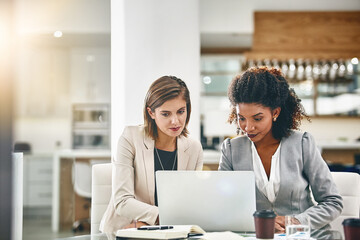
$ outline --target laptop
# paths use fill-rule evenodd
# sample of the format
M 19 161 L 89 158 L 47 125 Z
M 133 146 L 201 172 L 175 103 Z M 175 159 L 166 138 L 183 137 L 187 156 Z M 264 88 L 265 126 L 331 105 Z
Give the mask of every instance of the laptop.
M 160 225 L 198 225 L 206 231 L 255 232 L 253 214 L 256 210 L 255 185 L 255 177 L 253 171 L 156 171 L 156 180 Z

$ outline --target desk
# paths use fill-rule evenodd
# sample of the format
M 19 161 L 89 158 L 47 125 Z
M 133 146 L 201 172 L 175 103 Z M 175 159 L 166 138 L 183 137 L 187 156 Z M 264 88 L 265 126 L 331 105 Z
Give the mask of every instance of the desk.
M 53 159 L 53 182 L 52 217 L 52 228 L 53 232 L 58 232 L 62 228 L 66 228 L 70 229 L 74 219 L 73 215 L 74 209 L 76 209 L 75 203 L 80 201 L 78 197 L 74 193 L 72 183 L 72 178 L 71 174 L 74 161 L 88 161 L 91 159 L 111 159 L 111 154 L 110 150 L 63 150 L 55 152 Z M 217 169 L 220 153 L 217 151 L 213 151 L 210 158 L 205 153 L 204 166 L 211 166 L 215 165 L 214 170 Z M 86 218 L 86 215 L 81 217 Z
M 78 161 L 101 160 L 108 160 L 110 163 L 111 155 L 110 150 L 63 150 L 55 152 L 53 159 L 53 182 L 52 217 L 52 228 L 53 232 L 58 232 L 61 227 L 66 227 L 70 229 L 73 221 L 74 203 L 74 194 L 72 182 L 72 166 L 74 161 Z
M 311 235 L 312 238 L 319 240 L 343 240 L 343 239 L 340 232 L 332 230 L 326 230 L 319 229 L 315 230 L 312 230 Z M 116 240 L 116 237 L 112 234 L 106 234 L 102 233 L 104 234 L 98 234 L 88 235 L 78 236 L 60 239 L 63 240 Z M 247 240 L 256 240 L 256 237 L 253 235 L 244 234 L 239 233 L 240 236 L 245 236 L 243 237 Z M 274 239 L 277 240 L 286 240 L 286 236 L 279 236 L 276 234 Z M 206 239 L 204 238 L 199 237 L 196 237 L 192 238 L 187 238 L 190 239 Z M 223 239 L 218 239 L 221 240 L 225 240 Z M 129 240 L 131 239 L 126 239 Z

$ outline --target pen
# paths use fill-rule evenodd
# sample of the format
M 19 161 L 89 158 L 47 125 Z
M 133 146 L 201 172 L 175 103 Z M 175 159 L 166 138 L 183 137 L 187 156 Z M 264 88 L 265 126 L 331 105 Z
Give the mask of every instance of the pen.
M 165 225 L 167 226 L 143 226 L 136 229 L 139 230 L 160 230 L 169 229 L 173 229 L 173 226 L 169 226 Z

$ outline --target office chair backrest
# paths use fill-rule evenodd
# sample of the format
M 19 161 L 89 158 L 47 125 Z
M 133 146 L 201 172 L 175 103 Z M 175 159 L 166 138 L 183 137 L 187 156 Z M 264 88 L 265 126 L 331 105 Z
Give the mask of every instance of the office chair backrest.
M 91 176 L 92 172 L 91 166 L 89 162 L 75 161 L 73 167 L 73 180 L 74 190 L 79 196 L 87 198 L 91 198 Z
M 100 222 L 110 200 L 111 195 L 112 177 L 112 163 L 106 163 L 104 164 L 97 164 L 92 166 L 92 191 L 91 214 L 91 234 L 99 233 L 99 228 Z
M 343 206 L 344 204 L 343 210 L 340 216 L 330 223 L 332 229 L 339 231 L 344 235 L 342 223 L 344 219 L 349 218 L 359 218 L 360 212 L 360 176 L 358 173 L 350 172 L 331 172 L 335 183 L 339 191 L 339 192 L 343 199 Z

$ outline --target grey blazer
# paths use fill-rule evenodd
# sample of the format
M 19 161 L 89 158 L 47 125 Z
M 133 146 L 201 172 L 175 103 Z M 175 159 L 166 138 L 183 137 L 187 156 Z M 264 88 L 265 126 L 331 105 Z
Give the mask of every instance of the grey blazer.
M 100 224 L 100 231 L 105 232 L 114 232 L 131 223 L 133 220 L 142 221 L 152 225 L 154 224 L 158 215 L 158 208 L 154 204 L 155 183 L 154 164 L 154 151 L 155 141 L 145 134 L 144 125 L 139 126 L 129 126 L 125 128 L 118 142 L 116 155 L 112 161 L 112 196 Z M 200 142 L 191 138 L 181 136 L 177 138 L 177 151 L 178 157 L 177 170 L 202 170 L 203 164 L 203 151 Z
M 281 140 L 280 159 L 280 187 L 274 203 L 270 203 L 264 194 L 256 188 L 256 207 L 258 210 L 263 209 L 272 209 L 280 216 L 294 214 L 301 223 L 305 216 L 310 216 L 311 227 L 316 229 L 324 227 L 329 229 L 329 223 L 340 215 L 343 207 L 342 198 L 339 194 L 328 167 L 317 148 L 313 137 L 307 132 L 292 131 L 289 137 L 286 137 Z M 241 136 L 233 139 L 226 139 L 223 143 L 221 148 L 222 154 L 219 166 L 219 170 L 248 170 L 253 171 L 251 144 L 250 140 L 245 136 Z M 311 190 L 317 205 L 312 201 Z

